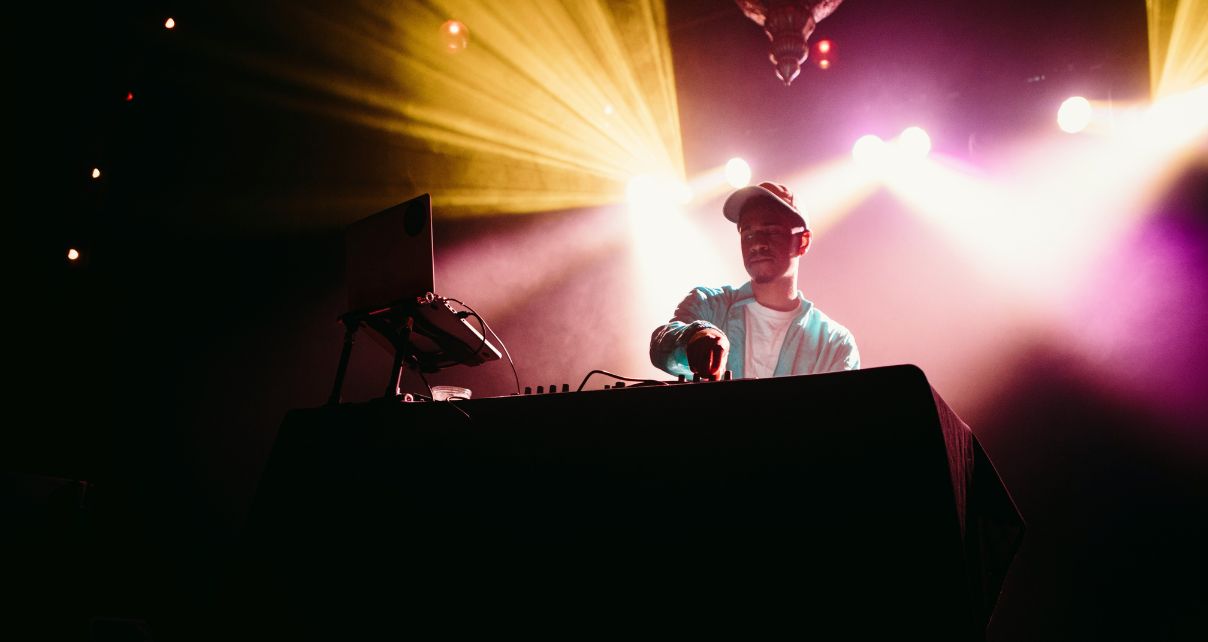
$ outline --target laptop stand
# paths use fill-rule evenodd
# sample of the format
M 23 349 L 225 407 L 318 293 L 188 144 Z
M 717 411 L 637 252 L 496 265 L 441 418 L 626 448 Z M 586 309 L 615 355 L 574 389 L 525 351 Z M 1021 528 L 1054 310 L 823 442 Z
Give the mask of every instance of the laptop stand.
M 390 398 L 398 395 L 398 384 L 404 367 L 410 367 L 419 372 L 435 373 L 443 368 L 456 365 L 476 365 L 500 358 L 501 354 L 483 335 L 469 326 L 464 317 L 453 310 L 444 298 L 431 293 L 421 296 L 402 300 L 388 307 L 372 311 L 354 311 L 339 317 L 346 330 L 335 381 L 327 405 L 338 405 L 341 401 L 341 392 L 356 333 L 363 325 L 388 342 L 393 354 L 393 363 L 384 397 Z

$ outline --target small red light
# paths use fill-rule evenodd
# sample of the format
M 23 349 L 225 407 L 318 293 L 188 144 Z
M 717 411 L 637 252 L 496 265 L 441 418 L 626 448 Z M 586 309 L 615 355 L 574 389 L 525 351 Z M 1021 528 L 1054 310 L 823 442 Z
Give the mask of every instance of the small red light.
M 817 48 L 819 52 L 824 54 L 829 52 L 831 49 L 831 42 L 828 40 L 822 40 L 817 43 Z
M 128 92 L 126 95 L 125 100 L 127 102 L 132 102 L 134 98 L 134 94 L 132 92 Z

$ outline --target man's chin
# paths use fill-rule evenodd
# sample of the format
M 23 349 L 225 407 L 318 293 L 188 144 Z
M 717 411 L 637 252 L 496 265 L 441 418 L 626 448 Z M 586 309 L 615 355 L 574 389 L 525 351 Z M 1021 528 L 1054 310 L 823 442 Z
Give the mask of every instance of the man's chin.
M 775 281 L 779 276 L 756 270 L 748 270 L 748 273 L 753 283 L 764 284 Z

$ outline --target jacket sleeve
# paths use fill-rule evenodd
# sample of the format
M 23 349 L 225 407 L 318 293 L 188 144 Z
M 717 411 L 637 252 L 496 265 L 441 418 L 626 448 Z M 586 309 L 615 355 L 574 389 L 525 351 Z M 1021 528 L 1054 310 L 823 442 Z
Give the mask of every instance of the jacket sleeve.
M 667 323 L 655 329 L 650 339 L 650 359 L 654 366 L 673 375 L 692 375 L 688 365 L 685 348 L 688 341 L 696 331 L 707 327 L 721 329 L 714 323 L 717 319 L 716 312 L 710 304 L 711 291 L 705 288 L 696 287 L 679 304 L 672 319 Z
M 847 370 L 855 370 L 860 368 L 860 355 L 853 335 L 848 331 L 843 331 L 835 342 L 832 359 L 826 372 L 835 372 Z

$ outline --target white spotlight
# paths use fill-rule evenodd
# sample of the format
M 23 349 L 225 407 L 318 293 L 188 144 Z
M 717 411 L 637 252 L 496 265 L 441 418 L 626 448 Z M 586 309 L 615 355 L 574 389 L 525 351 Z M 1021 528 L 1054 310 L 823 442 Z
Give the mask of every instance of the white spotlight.
M 1137 118 L 1137 125 L 1145 132 L 1144 137 L 1149 144 L 1168 145 L 1177 145 L 1195 140 L 1208 126 L 1208 84 L 1191 91 L 1163 97 L 1153 104 Z
M 745 160 L 736 157 L 729 160 L 725 167 L 725 176 L 728 183 L 735 188 L 740 188 L 749 184 L 751 177 L 751 170 L 748 164 Z
M 677 180 L 645 174 L 632 178 L 627 185 L 627 199 L 631 207 L 642 209 L 675 208 L 690 202 L 692 195 L 690 188 L 682 182 Z
M 912 158 L 921 159 L 926 157 L 931 149 L 931 140 L 926 131 L 915 125 L 904 130 L 899 137 L 899 143 L 903 152 L 908 156 Z
M 1089 125 L 1092 115 L 1092 107 L 1088 100 L 1079 96 L 1075 96 L 1064 101 L 1060 107 L 1057 116 L 1057 121 L 1060 128 L 1067 133 L 1076 133 L 1081 131 Z
M 637 205 L 649 201 L 655 192 L 654 181 L 653 177 L 646 175 L 640 175 L 630 179 L 627 185 L 626 194 L 628 202 L 632 205 Z
M 854 144 L 852 150 L 853 157 L 858 164 L 869 166 L 878 164 L 884 159 L 885 153 L 884 146 L 884 141 L 876 135 L 869 134 L 859 138 Z

